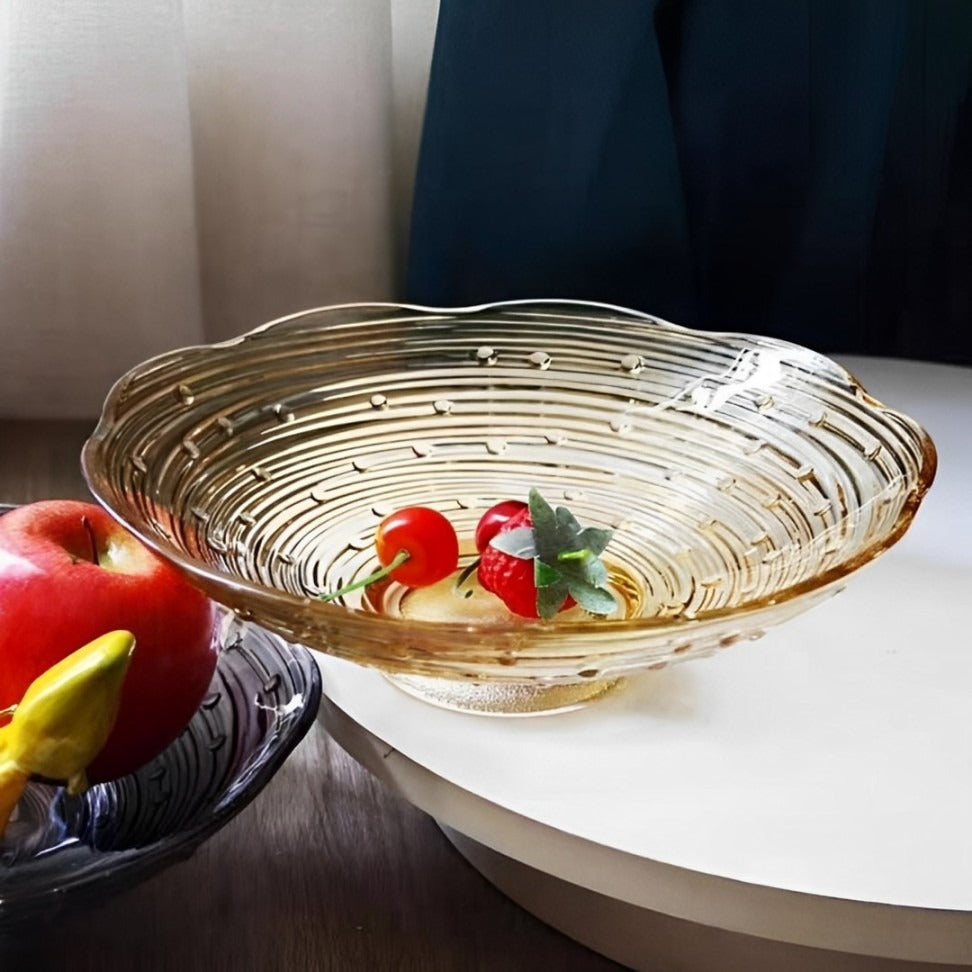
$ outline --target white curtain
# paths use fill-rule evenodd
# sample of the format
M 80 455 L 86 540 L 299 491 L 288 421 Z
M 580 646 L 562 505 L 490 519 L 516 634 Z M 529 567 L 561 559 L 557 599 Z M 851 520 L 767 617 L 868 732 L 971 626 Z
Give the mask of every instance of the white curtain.
M 399 297 L 410 197 L 438 0 L 6 0 L 0 0 L 0 417 L 95 416 L 110 385 L 125 369 L 161 350 L 233 336 L 274 317 L 319 304 Z

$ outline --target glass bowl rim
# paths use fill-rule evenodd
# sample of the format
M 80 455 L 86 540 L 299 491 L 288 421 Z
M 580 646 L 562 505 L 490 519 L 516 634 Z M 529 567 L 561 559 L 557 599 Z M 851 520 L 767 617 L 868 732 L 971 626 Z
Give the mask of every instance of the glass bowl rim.
M 116 403 L 132 379 L 184 354 L 204 355 L 213 350 L 230 348 L 283 325 L 320 314 L 347 311 L 409 312 L 432 319 L 521 310 L 566 309 L 608 312 L 642 320 L 662 329 L 691 334 L 709 340 L 756 342 L 803 355 L 811 355 L 829 367 L 834 377 L 845 383 L 867 408 L 908 428 L 920 446 L 922 455 L 917 482 L 903 505 L 893 528 L 854 556 L 810 577 L 740 604 L 674 617 L 595 618 L 556 622 L 557 634 L 587 633 L 596 630 L 623 637 L 640 632 L 647 634 L 686 632 L 731 618 L 748 619 L 762 612 L 831 588 L 895 545 L 907 531 L 936 476 L 938 458 L 934 441 L 922 425 L 905 413 L 888 406 L 870 394 L 851 372 L 827 355 L 791 341 L 744 331 L 708 330 L 673 323 L 655 315 L 609 303 L 561 298 L 535 298 L 498 301 L 455 307 L 384 301 L 349 302 L 308 308 L 273 319 L 226 340 L 171 349 L 151 357 L 129 369 L 114 382 L 105 399 L 96 426 L 81 449 L 82 474 L 94 498 L 105 510 L 158 554 L 176 564 L 209 591 L 232 591 L 247 598 L 271 599 L 298 612 L 310 610 L 317 621 L 337 623 L 352 616 L 390 631 L 436 632 L 439 636 L 487 633 L 498 638 L 518 634 L 528 639 L 533 633 L 549 633 L 551 624 L 537 619 L 518 618 L 498 623 L 444 622 L 388 616 L 266 586 L 216 570 L 163 543 L 115 508 L 99 486 L 94 468 L 99 444 L 107 435 Z

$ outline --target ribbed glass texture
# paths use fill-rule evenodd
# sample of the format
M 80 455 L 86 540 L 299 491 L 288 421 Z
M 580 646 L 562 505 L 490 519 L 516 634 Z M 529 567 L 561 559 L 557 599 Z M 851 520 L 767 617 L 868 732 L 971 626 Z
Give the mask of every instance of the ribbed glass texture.
M 935 475 L 935 446 L 916 422 L 872 399 L 846 371 L 822 355 L 774 339 L 690 330 L 622 309 L 568 302 L 519 302 L 462 310 L 436 310 L 390 305 L 357 305 L 313 310 L 273 322 L 232 342 L 171 352 L 135 368 L 115 385 L 82 460 L 97 499 L 152 546 L 187 570 L 208 593 L 240 614 L 297 642 L 390 672 L 489 683 L 590 683 L 701 655 L 759 634 L 836 592 L 851 573 L 890 547 L 906 530 Z M 318 596 L 375 568 L 373 535 L 381 516 L 408 504 L 443 510 L 459 531 L 466 561 L 479 514 L 499 499 L 525 496 L 531 486 L 583 522 L 615 530 L 606 554 L 621 604 L 614 619 L 566 616 L 547 622 L 463 613 L 461 598 L 431 618 L 396 608 L 402 598 L 350 595 L 341 603 L 323 603 Z

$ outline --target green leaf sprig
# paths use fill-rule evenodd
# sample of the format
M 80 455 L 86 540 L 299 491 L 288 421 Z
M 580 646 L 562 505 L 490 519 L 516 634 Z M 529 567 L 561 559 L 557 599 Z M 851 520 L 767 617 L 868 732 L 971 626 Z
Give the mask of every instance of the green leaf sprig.
M 530 489 L 528 503 L 532 525 L 498 533 L 490 542 L 492 546 L 519 559 L 532 559 L 534 563 L 534 582 L 537 588 L 537 612 L 542 619 L 551 619 L 563 606 L 569 594 L 587 612 L 599 615 L 610 614 L 616 607 L 615 597 L 607 587 L 608 572 L 600 557 L 614 534 L 611 530 L 581 526 L 571 512 L 564 507 L 552 508 L 536 489 Z

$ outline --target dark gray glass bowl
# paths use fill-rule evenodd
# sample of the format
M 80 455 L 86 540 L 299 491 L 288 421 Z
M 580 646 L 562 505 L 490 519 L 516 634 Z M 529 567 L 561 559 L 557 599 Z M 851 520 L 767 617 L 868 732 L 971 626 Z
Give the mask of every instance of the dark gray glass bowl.
M 133 775 L 93 787 L 80 797 L 68 797 L 63 787 L 31 781 L 0 844 L 0 933 L 8 932 L 34 920 L 48 920 L 64 908 L 98 902 L 185 858 L 240 811 L 262 790 L 314 722 L 321 696 L 320 672 L 310 652 L 254 625 L 239 623 L 230 612 L 221 612 L 220 651 L 210 690 L 189 726 L 161 755 Z

